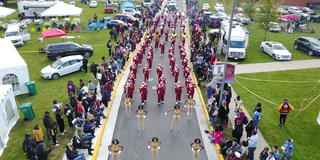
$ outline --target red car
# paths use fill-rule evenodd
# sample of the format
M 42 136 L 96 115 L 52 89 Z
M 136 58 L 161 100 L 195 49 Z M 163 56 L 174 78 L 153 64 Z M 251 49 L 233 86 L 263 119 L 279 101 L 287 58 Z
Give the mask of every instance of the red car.
M 107 5 L 106 5 L 104 9 L 104 12 L 107 13 L 112 13 L 116 12 L 116 11 L 111 4 Z

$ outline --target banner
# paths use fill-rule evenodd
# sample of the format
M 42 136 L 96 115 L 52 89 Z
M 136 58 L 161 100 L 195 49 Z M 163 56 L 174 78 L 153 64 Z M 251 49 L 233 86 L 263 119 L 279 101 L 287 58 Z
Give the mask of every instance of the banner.
M 213 65 L 213 74 L 212 83 L 222 83 L 223 79 L 224 66 L 225 66 L 223 63 L 217 63 Z M 226 66 L 227 67 L 226 74 L 226 78 L 225 83 L 232 83 L 234 82 L 235 66 L 236 65 L 228 64 Z

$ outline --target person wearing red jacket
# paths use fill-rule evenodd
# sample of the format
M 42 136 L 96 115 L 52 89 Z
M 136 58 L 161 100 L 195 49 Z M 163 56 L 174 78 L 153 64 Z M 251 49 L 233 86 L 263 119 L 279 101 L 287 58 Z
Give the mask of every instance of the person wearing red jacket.
M 183 59 L 182 60 L 182 68 L 186 68 L 188 64 L 188 60 L 185 58 Z
M 160 47 L 161 53 L 160 51 L 161 55 L 162 56 L 163 56 L 165 51 L 165 43 L 163 42 L 160 43 Z
M 156 30 L 155 37 L 155 48 L 156 50 L 159 46 L 160 37 L 160 33 L 157 31 Z
M 188 66 L 184 68 L 183 72 L 183 76 L 186 78 L 188 78 L 191 72 L 191 68 Z
M 172 74 L 174 77 L 174 82 L 177 83 L 179 75 L 179 69 L 178 65 L 175 65 L 174 69 L 173 70 Z
M 152 68 L 152 58 L 149 54 L 147 57 L 147 64 L 150 71 Z
M 164 83 L 162 82 L 161 82 L 157 85 L 156 92 L 157 90 L 158 100 L 158 104 L 162 103 L 163 104 L 164 104 L 164 100 L 165 92 L 166 88 Z
M 137 68 L 138 67 L 134 64 L 133 63 L 130 67 L 130 72 L 131 70 L 133 77 L 134 75 L 134 80 L 136 78 Z
M 143 67 L 144 81 L 145 82 L 149 80 L 149 68 L 147 64 L 146 64 L 144 68 Z
M 132 100 L 133 96 L 133 91 L 134 93 L 133 87 L 130 82 L 127 82 L 124 89 L 126 89 L 124 91 L 127 96 L 128 94 L 129 98 L 131 98 Z
M 146 82 L 142 82 L 141 86 L 139 87 L 139 91 L 141 95 L 141 102 L 143 106 L 146 102 L 147 98 L 147 86 Z
M 158 81 L 158 83 L 159 83 L 163 82 L 165 86 L 166 84 L 166 79 L 163 74 L 162 74 Z
M 194 93 L 195 85 L 193 82 L 191 82 L 188 87 L 187 90 L 187 94 L 189 97 L 190 95 L 192 99 L 194 97 Z
M 165 37 L 165 41 L 168 41 L 169 33 L 170 32 L 166 29 L 164 32 Z
M 188 88 L 190 83 L 192 82 L 192 80 L 191 76 L 190 76 L 186 78 L 185 83 L 185 87 Z
M 175 66 L 175 58 L 171 57 L 173 58 L 170 58 L 169 65 L 170 63 L 171 73 L 173 73 L 173 70 Z
M 287 99 L 285 99 L 278 107 L 278 111 L 280 114 L 280 121 L 279 125 L 281 128 L 284 124 L 285 125 L 287 115 L 288 115 L 290 111 L 294 110 L 294 107 L 290 104 L 289 104 Z
M 179 80 L 174 87 L 175 92 L 176 96 L 176 104 L 181 102 L 181 98 L 182 90 L 183 87 L 181 82 Z
M 163 68 L 161 64 L 159 64 L 156 71 L 158 76 L 158 81 L 163 73 Z

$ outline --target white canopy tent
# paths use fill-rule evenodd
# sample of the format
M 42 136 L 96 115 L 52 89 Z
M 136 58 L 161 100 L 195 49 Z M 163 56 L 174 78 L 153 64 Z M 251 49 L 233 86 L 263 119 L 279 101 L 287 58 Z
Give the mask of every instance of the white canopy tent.
M 19 118 L 18 109 L 17 111 L 17 106 L 11 85 L 0 85 L 0 131 L 1 129 L 0 136 L 0 155 L 2 154 L 5 147 L 9 139 L 9 134 L 11 130 Z
M 25 85 L 25 83 L 30 81 L 29 78 L 28 68 L 26 63 L 22 57 L 20 55 L 10 40 L 2 39 L 0 39 L 0 46 L 1 50 L 0 55 L 0 85 L 7 84 L 8 84 L 12 85 L 13 89 L 15 95 L 18 95 L 28 93 L 28 89 Z
M 16 11 L 13 9 L 0 6 L 0 18 L 4 18 L 10 15 Z
M 80 15 L 82 12 L 82 8 L 76 7 L 72 5 L 67 4 L 63 2 L 59 2 L 61 3 L 58 3 L 41 13 L 41 16 L 44 17 L 48 17 L 59 16 L 57 17 L 66 16 L 80 16 Z

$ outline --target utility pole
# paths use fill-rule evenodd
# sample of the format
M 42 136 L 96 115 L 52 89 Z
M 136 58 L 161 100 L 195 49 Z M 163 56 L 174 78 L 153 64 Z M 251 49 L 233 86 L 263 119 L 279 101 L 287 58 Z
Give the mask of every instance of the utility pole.
M 235 4 L 236 0 L 233 0 L 232 4 L 231 15 L 230 21 L 229 24 L 228 38 L 227 45 L 227 50 L 225 55 L 224 66 L 223 79 L 220 87 L 220 91 L 219 106 L 217 107 L 220 107 L 222 103 L 222 102 L 224 87 L 226 79 L 227 66 L 228 58 L 229 53 L 230 43 L 232 28 L 234 14 Z

